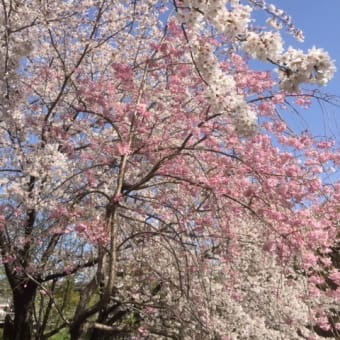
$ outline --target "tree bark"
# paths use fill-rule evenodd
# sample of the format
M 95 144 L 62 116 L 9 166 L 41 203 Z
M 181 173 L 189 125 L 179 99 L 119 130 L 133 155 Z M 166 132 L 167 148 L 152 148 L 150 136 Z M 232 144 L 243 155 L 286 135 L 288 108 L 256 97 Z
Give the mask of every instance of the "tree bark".
M 4 326 L 4 340 L 31 340 L 33 335 L 33 321 L 32 316 L 34 305 L 34 301 L 36 293 L 37 286 L 35 282 L 25 280 L 20 282 L 14 287 L 12 292 L 13 298 L 14 320 L 7 319 Z
M 83 330 L 83 323 L 77 322 L 78 323 L 74 323 L 70 329 L 70 339 L 73 340 L 82 340 Z

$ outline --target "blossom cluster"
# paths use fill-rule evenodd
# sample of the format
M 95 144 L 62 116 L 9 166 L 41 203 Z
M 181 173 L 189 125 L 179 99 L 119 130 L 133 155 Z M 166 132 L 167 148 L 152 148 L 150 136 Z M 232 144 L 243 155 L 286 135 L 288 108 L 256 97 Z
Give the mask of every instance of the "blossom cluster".
M 265 32 L 259 33 L 253 32 L 249 32 L 243 44 L 243 48 L 246 53 L 252 57 L 259 60 L 265 61 L 272 60 L 276 60 L 277 58 L 283 50 L 283 45 L 282 41 L 281 36 L 278 32 Z
M 218 0 L 205 2 L 188 0 L 183 2 L 179 9 L 178 14 L 180 21 L 185 22 L 193 32 L 199 33 L 204 20 L 210 24 L 232 44 L 239 46 L 251 57 L 262 61 L 268 61 L 278 66 L 279 80 L 279 85 L 282 90 L 289 92 L 297 92 L 301 84 L 305 83 L 309 84 L 324 85 L 333 77 L 335 70 L 334 64 L 327 53 L 321 49 L 311 48 L 306 55 L 300 50 L 289 47 L 287 51 L 284 50 L 280 31 L 282 21 L 299 40 L 303 39 L 302 33 L 292 25 L 291 18 L 281 10 L 272 5 L 267 6 L 264 4 L 261 5 L 271 16 L 267 21 L 268 25 L 274 28 L 275 32 L 269 31 L 264 31 L 258 32 L 251 29 L 250 22 L 250 16 L 252 9 L 250 6 L 245 6 L 236 1 L 231 2 L 230 8 L 222 1 Z M 212 65 L 208 63 L 210 58 L 205 58 L 206 68 Z M 223 82 L 223 78 L 217 74 L 215 78 Z M 255 6 L 261 6 L 256 2 Z
M 218 32 L 225 35 L 230 39 L 233 39 L 239 35 L 244 34 L 247 27 L 251 20 L 251 14 L 252 10 L 250 6 L 245 6 L 235 1 L 228 1 L 231 5 L 233 9 L 228 9 L 226 6 L 225 1 L 221 0 L 210 0 L 206 1 L 194 0 L 186 0 L 181 3 L 180 10 L 178 14 L 179 19 L 183 22 L 189 24 L 196 29 L 199 30 L 200 28 L 198 24 L 205 18 L 209 22 L 214 25 Z
M 0 89 L 1 93 L 0 98 L 0 119 L 9 113 L 10 107 L 9 109 L 10 104 L 8 100 L 9 96 L 9 93 L 15 91 L 15 87 L 11 83 L 17 75 L 17 70 L 20 64 L 20 61 L 23 57 L 28 56 L 32 49 L 32 45 L 29 41 L 21 39 L 12 34 L 9 34 L 5 19 L 0 16 Z
M 216 56 L 214 55 L 212 47 L 206 43 L 202 42 L 200 43 L 192 44 L 191 47 L 193 51 L 195 64 L 199 71 L 202 78 L 207 85 L 205 97 L 209 102 L 211 106 L 211 111 L 216 112 L 222 112 L 228 115 L 232 120 L 238 134 L 242 136 L 252 136 L 257 130 L 257 116 L 255 112 L 249 104 L 247 104 L 243 95 L 237 93 L 235 78 L 230 74 L 226 74 L 220 67 Z
M 335 72 L 335 67 L 327 52 L 314 47 L 305 54 L 301 50 L 297 50 L 290 47 L 279 59 L 280 66 L 278 71 L 279 73 L 280 87 L 287 92 L 298 92 L 300 84 L 306 83 L 320 85 L 325 85 L 333 76 Z

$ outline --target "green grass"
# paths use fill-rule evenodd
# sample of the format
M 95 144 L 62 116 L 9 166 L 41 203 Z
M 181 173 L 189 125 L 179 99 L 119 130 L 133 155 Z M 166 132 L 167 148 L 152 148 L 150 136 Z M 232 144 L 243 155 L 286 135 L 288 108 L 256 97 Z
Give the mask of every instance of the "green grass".
M 67 330 L 63 329 L 65 330 L 62 330 L 58 333 L 50 338 L 48 339 L 55 340 L 69 340 L 70 338 L 70 336 Z
M 48 339 L 55 340 L 70 340 L 70 336 L 67 330 L 61 330 L 60 332 Z M 3 329 L 0 328 L 0 340 L 3 340 Z

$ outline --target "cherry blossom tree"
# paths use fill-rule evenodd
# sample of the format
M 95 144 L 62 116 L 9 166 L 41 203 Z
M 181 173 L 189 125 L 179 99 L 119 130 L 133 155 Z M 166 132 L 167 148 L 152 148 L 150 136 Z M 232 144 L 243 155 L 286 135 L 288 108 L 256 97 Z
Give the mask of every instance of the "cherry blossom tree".
M 37 0 L 26 1 L 2 0 L 0 10 L 1 101 L 0 170 L 1 191 L 0 240 L 1 258 L 13 296 L 14 320 L 7 319 L 4 330 L 5 339 L 45 339 L 66 327 L 73 339 L 124 336 L 136 339 L 312 339 L 324 336 L 339 337 L 339 219 L 340 183 L 328 177 L 339 167 L 340 153 L 335 141 L 313 138 L 309 132 L 293 133 L 279 115 L 290 106 L 306 108 L 314 98 L 328 100 L 312 87 L 326 84 L 336 70 L 327 52 L 314 47 L 305 52 L 284 46 L 280 33 L 285 29 L 299 41 L 304 37 L 283 11 L 263 1 L 207 0 L 146 1 L 78 0 L 61 1 Z M 269 20 L 261 26 L 251 19 L 256 11 L 263 11 Z M 68 289 L 77 295 L 72 308 L 65 310 L 69 296 Z M 263 72 L 248 66 L 252 58 L 263 65 Z

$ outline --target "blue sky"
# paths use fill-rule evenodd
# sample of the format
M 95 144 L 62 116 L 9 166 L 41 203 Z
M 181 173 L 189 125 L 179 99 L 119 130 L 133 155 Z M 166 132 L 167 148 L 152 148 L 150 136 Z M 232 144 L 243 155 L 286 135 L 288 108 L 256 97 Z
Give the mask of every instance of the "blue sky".
M 337 67 L 337 72 L 333 80 L 326 86 L 319 89 L 323 92 L 339 96 L 338 100 L 340 105 L 340 0 L 325 0 L 321 1 L 311 0 L 268 0 L 268 3 L 272 3 L 277 7 L 283 9 L 287 14 L 291 16 L 294 24 L 304 32 L 305 40 L 303 43 L 299 43 L 285 35 L 286 47 L 291 46 L 305 50 L 314 46 L 322 48 L 327 51 L 334 60 Z M 297 131 L 302 130 L 304 126 L 312 131 L 313 135 L 328 136 L 335 138 L 340 142 L 340 107 L 334 107 L 330 105 L 325 105 L 322 109 L 317 103 L 307 110 L 298 110 L 302 117 L 298 117 L 295 113 L 291 113 L 289 125 L 294 124 Z

